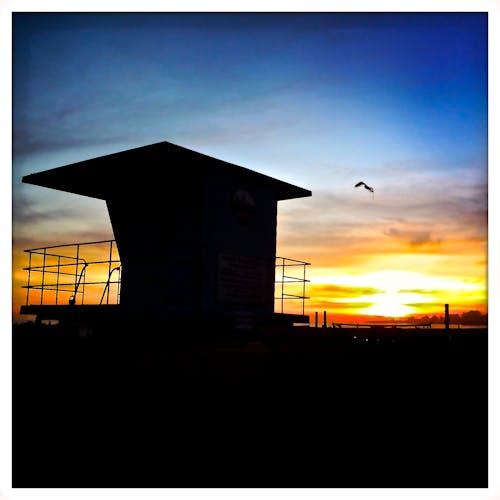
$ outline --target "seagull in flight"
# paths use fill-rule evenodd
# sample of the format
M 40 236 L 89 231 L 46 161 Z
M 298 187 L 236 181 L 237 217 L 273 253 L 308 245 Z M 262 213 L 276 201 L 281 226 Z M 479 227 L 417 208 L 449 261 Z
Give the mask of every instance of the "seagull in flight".
M 366 189 L 373 193 L 374 192 L 374 188 L 371 187 L 364 183 L 364 182 L 361 181 L 356 184 L 355 185 L 354 187 L 364 186 L 365 188 Z

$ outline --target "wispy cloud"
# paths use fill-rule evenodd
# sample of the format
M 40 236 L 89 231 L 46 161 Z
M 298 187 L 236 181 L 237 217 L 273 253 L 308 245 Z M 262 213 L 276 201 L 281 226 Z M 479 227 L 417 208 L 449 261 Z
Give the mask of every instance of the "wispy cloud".
M 400 240 L 406 241 L 411 247 L 419 247 L 425 245 L 435 245 L 441 243 L 441 239 L 437 239 L 432 236 L 430 231 L 406 230 L 401 230 L 393 227 L 389 229 L 384 233 L 391 237 L 394 237 Z
M 14 200 L 13 209 L 13 221 L 14 225 L 18 224 L 23 225 L 30 225 L 37 224 L 43 221 L 46 222 L 52 222 L 67 218 L 78 217 L 78 210 L 74 209 L 70 206 L 62 208 L 55 208 L 50 205 L 44 205 L 34 204 L 29 202 L 23 198 L 18 198 Z
M 308 308 L 314 310 L 323 310 L 321 309 L 330 310 L 334 310 L 335 312 L 339 312 L 359 314 L 359 311 L 374 305 L 374 302 L 368 302 L 370 301 L 353 303 L 345 302 L 339 302 L 334 299 L 330 300 L 314 299 L 308 304 Z

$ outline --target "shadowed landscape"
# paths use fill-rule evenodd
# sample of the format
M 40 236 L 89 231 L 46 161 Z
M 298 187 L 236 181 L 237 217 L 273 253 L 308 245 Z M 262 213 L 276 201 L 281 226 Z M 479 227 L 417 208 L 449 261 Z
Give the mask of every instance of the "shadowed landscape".
M 109 339 L 68 336 L 55 326 L 46 326 L 42 337 L 34 325 L 14 329 L 14 486 L 54 487 L 487 487 L 487 341 L 485 332 L 452 333 L 451 341 L 446 333 L 418 334 L 369 332 L 357 339 L 333 329 L 304 329 L 296 332 L 276 331 L 256 332 L 247 339 L 232 335 L 209 339 L 182 326 L 142 325 L 114 332 Z M 168 334 L 168 344 L 157 344 L 158 332 Z

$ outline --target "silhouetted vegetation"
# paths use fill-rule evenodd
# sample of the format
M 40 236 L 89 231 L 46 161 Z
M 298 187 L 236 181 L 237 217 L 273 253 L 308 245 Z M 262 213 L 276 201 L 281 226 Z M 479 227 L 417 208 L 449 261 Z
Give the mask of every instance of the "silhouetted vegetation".
M 488 325 L 488 314 L 482 314 L 480 311 L 475 310 L 457 314 L 449 314 L 450 324 L 459 325 Z M 444 324 L 444 315 L 434 315 L 430 316 L 426 315 L 421 317 L 407 317 L 407 323 L 421 323 Z

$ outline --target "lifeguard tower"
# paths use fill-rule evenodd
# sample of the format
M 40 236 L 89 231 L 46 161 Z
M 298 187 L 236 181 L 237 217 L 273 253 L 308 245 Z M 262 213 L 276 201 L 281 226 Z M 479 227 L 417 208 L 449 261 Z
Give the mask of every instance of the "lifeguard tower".
M 105 258 L 87 258 L 83 255 L 90 244 L 86 243 L 26 250 L 29 256 L 26 304 L 21 307 L 21 314 L 36 314 L 38 319 L 77 320 L 88 324 L 128 317 L 225 324 L 238 328 L 251 328 L 257 325 L 307 323 L 309 319 L 304 312 L 306 262 L 276 257 L 277 201 L 312 196 L 309 191 L 239 166 L 166 142 L 162 142 L 23 176 L 23 182 L 89 197 L 105 200 L 116 240 L 95 243 L 106 245 Z M 85 302 L 85 290 L 91 286 L 101 286 L 100 299 L 94 303 Z M 302 311 L 287 315 L 282 305 L 292 298 L 302 303 Z M 105 266 L 104 278 L 88 280 L 92 264 Z M 286 286 L 295 286 L 293 293 L 287 293 Z

